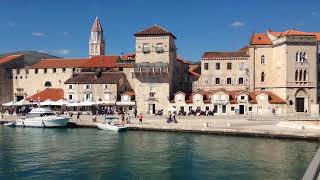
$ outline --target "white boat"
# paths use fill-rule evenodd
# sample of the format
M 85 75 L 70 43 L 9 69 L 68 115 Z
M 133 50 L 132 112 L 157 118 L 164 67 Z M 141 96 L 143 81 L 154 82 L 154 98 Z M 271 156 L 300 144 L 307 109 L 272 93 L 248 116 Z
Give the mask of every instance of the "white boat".
M 9 127 L 16 127 L 16 122 L 8 122 L 4 124 L 4 126 Z
M 112 116 L 109 117 L 106 117 L 104 123 L 96 123 L 96 125 L 99 129 L 104 130 L 108 130 L 120 132 L 118 131 L 124 131 L 128 128 L 125 125 L 121 124 L 116 124 L 112 122 L 114 120 L 119 118 Z
M 55 115 L 53 111 L 51 109 L 47 108 L 35 108 L 30 111 L 25 118 L 20 119 L 15 122 L 15 126 L 20 127 L 41 127 L 45 128 L 52 127 L 66 127 L 67 124 L 69 120 L 69 118 L 67 117 Z

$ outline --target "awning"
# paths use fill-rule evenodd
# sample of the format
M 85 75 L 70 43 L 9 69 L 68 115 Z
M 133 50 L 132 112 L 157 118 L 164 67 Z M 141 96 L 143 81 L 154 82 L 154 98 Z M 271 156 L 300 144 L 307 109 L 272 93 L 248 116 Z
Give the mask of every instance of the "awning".
M 94 104 L 101 105 L 115 105 L 115 102 L 113 101 L 99 101 Z
M 126 102 L 118 101 L 120 102 L 116 102 L 116 105 L 120 105 L 125 106 L 126 105 L 130 106 L 135 105 L 135 102 L 134 101 Z
M 13 106 L 14 105 L 14 101 L 10 101 L 10 102 L 2 104 L 2 106 Z
M 59 106 L 67 105 L 68 103 L 69 102 L 63 99 L 60 99 L 60 100 L 53 102 L 52 105 Z
M 13 106 L 20 106 L 31 105 L 35 103 L 32 103 L 24 99 L 23 99 L 19 101 L 14 103 Z
M 54 101 L 53 101 L 49 99 L 46 100 L 42 102 L 40 102 L 40 105 L 43 106 L 51 106 Z

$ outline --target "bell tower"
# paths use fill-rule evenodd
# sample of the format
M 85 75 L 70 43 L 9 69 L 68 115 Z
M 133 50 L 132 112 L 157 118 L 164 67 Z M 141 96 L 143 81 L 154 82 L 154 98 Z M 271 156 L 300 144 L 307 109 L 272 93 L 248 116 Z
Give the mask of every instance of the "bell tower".
M 100 22 L 98 17 L 96 17 L 93 25 L 91 31 L 89 39 L 89 55 L 90 57 L 94 56 L 105 55 L 105 43 L 103 33 L 103 29 Z

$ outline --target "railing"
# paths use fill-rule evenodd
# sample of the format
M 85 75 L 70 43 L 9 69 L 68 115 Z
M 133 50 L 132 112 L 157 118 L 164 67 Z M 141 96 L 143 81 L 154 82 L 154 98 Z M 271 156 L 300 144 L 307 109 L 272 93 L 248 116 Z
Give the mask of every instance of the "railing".
M 136 63 L 134 67 L 134 72 L 137 73 L 168 73 L 168 63 L 156 62 L 158 63 Z
M 296 82 L 288 82 L 286 83 L 288 87 L 289 86 L 295 86 L 299 87 L 308 86 L 315 86 L 315 82 L 298 81 Z
M 319 179 L 320 163 L 320 148 L 319 148 L 316 153 L 308 167 L 306 171 L 305 172 L 304 177 L 303 175 L 302 180 L 317 180 Z

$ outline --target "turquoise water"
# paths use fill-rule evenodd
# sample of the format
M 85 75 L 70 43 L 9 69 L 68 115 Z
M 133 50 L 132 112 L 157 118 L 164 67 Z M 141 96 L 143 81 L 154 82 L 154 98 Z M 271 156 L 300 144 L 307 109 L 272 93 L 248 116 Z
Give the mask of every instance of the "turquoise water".
M 222 136 L 176 133 L 131 131 L 122 133 L 115 133 L 93 129 L 47 129 L 25 128 L 7 128 L 0 125 L 0 179 L 106 179 L 239 179 L 300 179 L 318 147 L 318 143 L 311 142 L 255 138 L 249 138 Z

